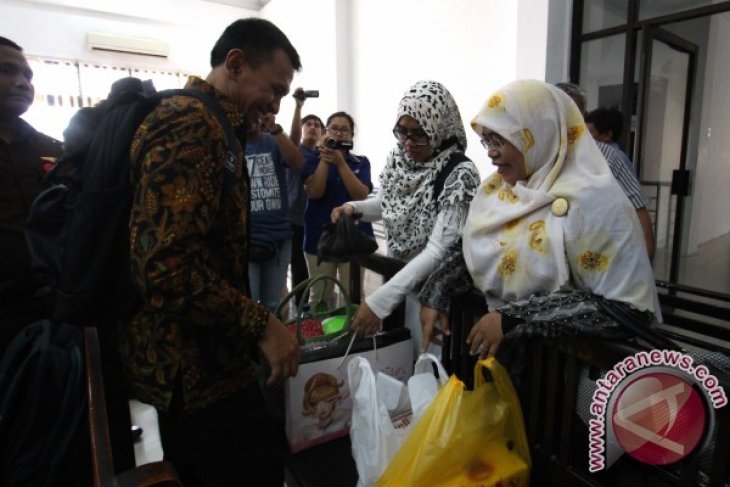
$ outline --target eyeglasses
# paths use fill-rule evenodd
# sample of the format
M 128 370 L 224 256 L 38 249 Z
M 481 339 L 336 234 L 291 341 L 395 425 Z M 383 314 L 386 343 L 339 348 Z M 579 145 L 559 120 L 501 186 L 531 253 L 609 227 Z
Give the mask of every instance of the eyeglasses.
M 393 133 L 396 138 L 401 144 L 405 144 L 405 143 L 409 138 L 413 144 L 417 146 L 425 146 L 430 143 L 429 136 L 422 130 L 411 131 L 407 131 L 399 127 L 396 127 L 393 129 Z
M 493 150 L 500 150 L 507 141 L 501 136 L 495 133 L 493 133 L 484 138 L 480 139 L 480 141 L 484 148 L 488 150 L 492 149 Z
M 350 129 L 348 128 L 334 127 L 326 127 L 326 129 L 327 133 L 339 135 L 347 135 L 350 133 Z

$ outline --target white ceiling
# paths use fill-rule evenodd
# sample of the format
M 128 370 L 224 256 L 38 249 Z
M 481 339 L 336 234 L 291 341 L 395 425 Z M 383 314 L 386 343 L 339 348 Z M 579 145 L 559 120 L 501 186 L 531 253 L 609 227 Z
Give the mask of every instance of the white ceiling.
M 250 9 L 255 10 L 261 10 L 261 8 L 267 4 L 271 0 L 204 0 L 210 2 L 224 4 L 242 8 Z

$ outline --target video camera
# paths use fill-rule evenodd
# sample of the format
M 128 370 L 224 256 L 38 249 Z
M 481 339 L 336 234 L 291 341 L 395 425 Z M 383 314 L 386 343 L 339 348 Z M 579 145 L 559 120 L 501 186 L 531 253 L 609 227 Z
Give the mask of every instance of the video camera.
M 324 144 L 327 148 L 335 150 L 349 150 L 353 148 L 353 142 L 350 140 L 339 140 L 332 138 L 327 138 L 324 142 Z
M 296 99 L 300 100 L 304 100 L 307 98 L 318 98 L 319 96 L 319 91 L 317 90 L 305 90 L 297 89 L 299 90 L 295 90 L 295 92 L 291 95 Z

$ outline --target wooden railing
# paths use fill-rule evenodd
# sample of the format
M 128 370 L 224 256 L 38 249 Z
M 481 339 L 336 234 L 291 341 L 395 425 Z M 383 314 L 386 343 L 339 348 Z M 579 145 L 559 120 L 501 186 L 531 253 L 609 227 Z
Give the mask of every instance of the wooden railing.
M 112 446 L 106 400 L 100 348 L 97 329 L 93 327 L 86 327 L 84 337 L 89 418 L 89 425 L 91 440 L 93 479 L 94 487 L 129 487 L 168 486 L 172 487 L 182 485 L 172 465 L 163 461 L 150 463 L 116 474 L 114 466 Z

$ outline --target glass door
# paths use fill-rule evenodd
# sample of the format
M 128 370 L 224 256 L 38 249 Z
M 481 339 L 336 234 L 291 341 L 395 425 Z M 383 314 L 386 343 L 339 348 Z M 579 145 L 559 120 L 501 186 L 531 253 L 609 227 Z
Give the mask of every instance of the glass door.
M 638 164 L 639 175 L 644 187 L 650 190 L 656 242 L 655 272 L 657 279 L 678 283 L 683 233 L 683 223 L 685 199 L 689 194 L 691 174 L 687 167 L 687 153 L 696 50 L 696 46 L 669 32 L 656 27 L 647 27 L 644 32 L 641 71 L 639 89 L 639 122 L 634 150 L 634 161 Z

